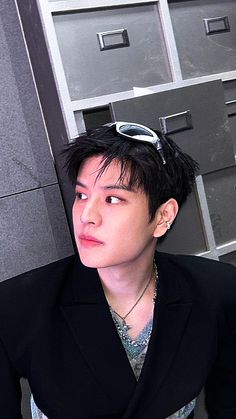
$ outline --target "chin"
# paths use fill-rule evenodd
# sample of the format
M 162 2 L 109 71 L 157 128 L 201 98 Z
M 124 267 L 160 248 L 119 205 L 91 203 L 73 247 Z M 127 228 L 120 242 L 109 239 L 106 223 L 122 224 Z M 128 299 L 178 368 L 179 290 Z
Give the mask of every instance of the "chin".
M 103 263 L 100 261 L 96 260 L 96 258 L 91 255 L 91 256 L 84 255 L 83 252 L 78 252 L 79 254 L 80 259 L 82 264 L 87 267 L 92 268 L 99 268 L 104 267 L 104 263 Z
M 99 268 L 99 266 L 93 262 L 87 261 L 88 260 L 83 260 L 81 257 L 80 259 L 83 265 L 89 268 Z

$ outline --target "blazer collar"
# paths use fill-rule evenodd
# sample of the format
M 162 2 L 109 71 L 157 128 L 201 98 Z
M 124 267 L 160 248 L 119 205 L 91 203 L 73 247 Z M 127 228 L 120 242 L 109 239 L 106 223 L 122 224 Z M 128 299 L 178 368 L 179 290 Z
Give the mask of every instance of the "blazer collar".
M 182 270 L 176 267 L 173 261 L 173 257 L 169 258 L 167 254 L 156 253 L 156 262 L 158 270 L 159 285 L 154 314 L 153 328 L 143 368 L 135 391 L 124 416 L 123 419 L 127 419 L 131 417 L 145 417 L 145 415 L 151 418 L 147 413 L 153 402 L 155 403 L 155 419 L 167 417 L 174 411 L 169 411 L 165 400 L 161 399 L 158 395 L 159 390 L 165 379 L 168 379 L 168 373 L 173 365 L 178 347 L 184 332 L 191 311 L 192 303 L 188 287 L 185 282 Z
M 101 285 L 97 270 L 84 267 L 77 258 L 73 268 L 73 272 L 66 285 L 61 302 L 61 310 L 72 333 L 80 351 L 95 378 L 99 384 L 99 388 L 104 390 L 110 400 L 115 412 L 122 412 L 126 407 L 135 389 L 137 383 L 123 347 L 110 314 L 109 308 Z
M 158 400 L 158 391 L 173 364 L 176 352 L 185 328 L 191 309 L 191 303 L 188 290 L 185 285 L 182 271 L 174 265 L 173 259 L 163 254 L 157 253 L 156 260 L 159 276 L 159 283 L 157 301 L 154 312 L 153 329 L 145 361 L 140 378 L 137 383 L 123 347 L 110 314 L 109 309 L 96 269 L 84 267 L 76 258 L 71 277 L 67 281 L 61 304 L 61 309 L 83 356 L 97 380 L 108 396 L 115 408 L 121 411 L 128 405 L 123 418 L 142 417 L 141 411 L 146 411 L 155 399 L 155 406 L 159 406 L 159 413 L 164 409 L 162 417 L 168 416 L 162 404 L 162 400 Z

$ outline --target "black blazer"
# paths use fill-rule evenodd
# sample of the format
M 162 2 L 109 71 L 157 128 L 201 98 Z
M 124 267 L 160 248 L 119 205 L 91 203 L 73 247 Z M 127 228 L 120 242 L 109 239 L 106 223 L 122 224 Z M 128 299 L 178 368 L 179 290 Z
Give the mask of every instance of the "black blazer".
M 83 267 L 76 257 L 70 257 L 6 281 L 0 285 L 0 419 L 21 419 L 19 377 L 27 377 L 36 403 L 46 416 L 53 419 L 164 419 L 195 398 L 205 384 L 209 419 L 236 419 L 236 270 L 233 266 L 196 257 L 172 255 L 158 253 L 156 258 L 159 274 L 159 289 L 155 308 L 153 330 L 141 376 L 137 383 L 114 325 L 96 270 Z

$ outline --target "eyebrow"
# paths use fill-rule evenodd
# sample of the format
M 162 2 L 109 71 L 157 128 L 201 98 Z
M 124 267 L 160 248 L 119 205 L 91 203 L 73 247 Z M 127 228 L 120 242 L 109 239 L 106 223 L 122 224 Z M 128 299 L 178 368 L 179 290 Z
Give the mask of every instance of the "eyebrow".
M 76 182 L 76 186 L 80 186 L 86 188 L 86 185 L 82 183 L 82 182 L 77 179 Z
M 114 190 L 112 189 L 118 190 L 133 191 L 133 190 L 130 186 L 122 184 L 112 184 L 110 185 L 106 185 L 101 189 L 108 190 Z M 79 180 L 76 181 L 76 186 L 80 186 L 84 188 L 87 188 L 87 186 Z
M 115 184 L 113 185 L 107 185 L 103 187 L 103 189 L 108 190 L 115 189 L 129 191 L 133 191 L 133 190 L 130 186 L 122 184 Z

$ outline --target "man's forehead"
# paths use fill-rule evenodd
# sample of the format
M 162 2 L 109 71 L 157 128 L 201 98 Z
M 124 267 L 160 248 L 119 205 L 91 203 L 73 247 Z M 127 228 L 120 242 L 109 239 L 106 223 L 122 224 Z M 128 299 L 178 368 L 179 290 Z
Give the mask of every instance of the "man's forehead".
M 77 184 L 84 187 L 88 188 L 98 186 L 99 188 L 109 190 L 114 189 L 118 189 L 131 192 L 138 193 L 144 193 L 144 189 L 142 183 L 136 178 L 137 174 L 136 172 L 132 178 L 131 163 L 130 162 L 125 162 L 124 166 L 118 159 L 114 158 L 111 162 L 107 162 L 104 156 L 98 155 L 100 156 L 93 156 L 86 159 L 81 166 L 77 178 Z
M 77 179 L 86 178 L 93 178 L 97 180 L 102 180 L 111 181 L 116 184 L 120 185 L 122 184 L 126 185 L 130 183 L 130 178 L 131 174 L 130 169 L 130 165 L 128 164 L 125 165 L 125 170 L 122 170 L 122 166 L 120 161 L 118 159 L 114 158 L 111 162 L 107 163 L 103 156 L 94 156 L 86 159 L 81 165 L 78 174 Z

